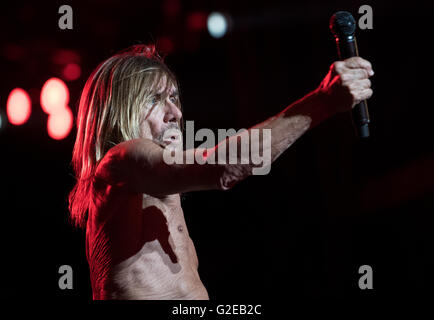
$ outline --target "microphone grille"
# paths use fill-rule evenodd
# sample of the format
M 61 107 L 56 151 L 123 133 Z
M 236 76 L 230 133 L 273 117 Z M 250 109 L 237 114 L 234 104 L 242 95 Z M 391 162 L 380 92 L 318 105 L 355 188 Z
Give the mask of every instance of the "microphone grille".
M 329 25 L 331 31 L 335 37 L 344 36 L 346 37 L 354 34 L 356 27 L 356 25 L 354 17 L 349 12 L 345 11 L 339 11 L 334 14 L 333 15 L 330 20 Z

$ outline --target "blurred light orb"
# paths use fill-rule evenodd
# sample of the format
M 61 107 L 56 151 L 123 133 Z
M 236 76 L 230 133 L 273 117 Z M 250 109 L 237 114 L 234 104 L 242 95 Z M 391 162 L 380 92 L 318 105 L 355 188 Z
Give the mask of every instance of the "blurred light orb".
M 46 81 L 41 90 L 40 103 L 42 108 L 45 113 L 50 114 L 65 107 L 69 101 L 69 91 L 66 85 L 61 79 L 53 77 Z
M 15 125 L 21 125 L 25 123 L 28 119 L 30 115 L 31 111 L 31 100 L 27 92 L 20 88 L 15 88 L 10 92 L 7 102 L 7 115 L 9 122 Z
M 195 12 L 193 12 L 187 15 L 187 28 L 193 31 L 199 31 L 204 30 L 207 26 L 207 21 L 208 17 L 207 13 L 199 11 Z
M 228 22 L 226 18 L 222 13 L 216 12 L 212 12 L 208 17 L 207 21 L 207 25 L 208 31 L 212 37 L 216 38 L 220 38 L 224 36 L 226 34 L 228 27 Z
M 73 81 L 78 79 L 81 75 L 81 69 L 79 65 L 75 63 L 69 63 L 63 68 L 62 72 L 62 76 L 68 81 Z
M 170 37 L 162 37 L 158 39 L 158 46 L 160 51 L 166 54 L 167 54 L 173 51 L 174 47 L 173 41 L 172 41 Z
M 52 139 L 59 140 L 63 139 L 68 136 L 72 128 L 73 122 L 73 118 L 72 111 L 67 106 L 59 110 L 56 110 L 56 112 L 49 114 L 47 125 L 47 130 L 48 134 Z

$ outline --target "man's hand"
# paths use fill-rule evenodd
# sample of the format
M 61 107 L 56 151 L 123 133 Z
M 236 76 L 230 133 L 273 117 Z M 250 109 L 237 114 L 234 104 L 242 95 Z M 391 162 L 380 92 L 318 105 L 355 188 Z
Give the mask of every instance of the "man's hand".
M 359 57 L 352 57 L 345 60 L 334 62 L 331 66 L 329 72 L 320 85 L 317 91 L 323 94 L 328 103 L 329 107 L 334 109 L 335 113 L 345 112 L 350 110 L 361 101 L 371 97 L 373 93 L 372 89 L 370 88 L 371 84 L 369 77 L 373 75 L 374 73 L 370 62 Z

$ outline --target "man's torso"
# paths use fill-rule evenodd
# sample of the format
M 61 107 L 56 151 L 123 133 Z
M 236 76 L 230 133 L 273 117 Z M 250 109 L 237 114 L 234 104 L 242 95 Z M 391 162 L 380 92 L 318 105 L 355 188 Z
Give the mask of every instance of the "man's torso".
M 87 245 L 87 255 L 91 273 L 91 278 L 95 299 L 208 299 L 208 294 L 200 279 L 197 271 L 198 261 L 194 245 L 188 233 L 178 194 L 160 199 L 140 194 L 131 194 L 118 190 L 101 182 L 95 182 L 94 203 L 89 211 L 86 239 Z

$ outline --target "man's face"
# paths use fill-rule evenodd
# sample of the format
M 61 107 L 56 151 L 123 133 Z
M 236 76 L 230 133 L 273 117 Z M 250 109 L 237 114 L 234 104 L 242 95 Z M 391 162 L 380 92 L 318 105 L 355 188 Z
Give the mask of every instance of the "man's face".
M 141 137 L 152 140 L 163 147 L 174 147 L 182 143 L 182 133 L 178 124 L 182 116 L 182 113 L 175 103 L 178 98 L 178 93 L 174 85 L 170 88 L 166 88 L 167 77 L 162 77 L 160 83 L 153 88 L 155 88 L 153 93 L 155 97 L 153 101 L 147 106 L 143 108 L 142 121 L 140 125 Z M 165 88 L 170 91 L 167 97 L 164 101 L 162 101 L 162 95 Z

